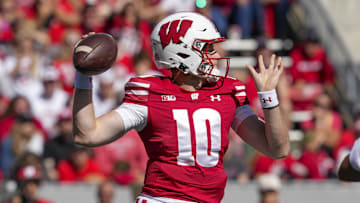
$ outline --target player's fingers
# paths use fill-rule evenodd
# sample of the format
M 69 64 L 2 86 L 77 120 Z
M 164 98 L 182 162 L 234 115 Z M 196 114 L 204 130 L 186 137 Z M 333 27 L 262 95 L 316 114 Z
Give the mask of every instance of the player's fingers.
M 280 65 L 282 61 L 282 58 L 281 57 L 277 57 L 276 61 L 275 65 L 276 64 L 275 66 L 275 70 L 279 70 L 280 69 Z
M 279 69 L 280 75 L 282 73 L 284 69 L 284 65 L 282 60 L 280 60 Z
M 261 72 L 265 71 L 265 67 L 263 59 L 263 57 L 264 56 L 260 55 L 258 57 L 258 64 L 260 72 Z
M 82 39 L 86 38 L 91 35 L 95 34 L 95 32 L 90 32 L 81 36 Z
M 247 64 L 246 66 L 249 71 L 253 77 L 257 74 L 257 73 L 254 67 L 250 65 Z
M 268 69 L 274 69 L 276 55 L 274 54 L 272 54 L 270 61 L 270 63 Z

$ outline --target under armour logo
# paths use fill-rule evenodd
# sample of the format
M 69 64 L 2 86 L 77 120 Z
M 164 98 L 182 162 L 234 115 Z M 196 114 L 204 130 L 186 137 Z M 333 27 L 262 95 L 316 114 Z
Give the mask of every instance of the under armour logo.
M 200 93 L 192 93 L 191 96 L 192 100 L 198 100 L 199 94 Z
M 267 101 L 271 103 L 272 101 L 271 97 L 268 97 L 268 99 L 264 98 L 262 99 L 264 104 L 265 103 L 267 102 Z
M 213 95 L 209 96 L 211 97 L 211 101 L 215 101 L 215 98 L 217 101 L 221 101 L 221 99 L 220 95 L 216 95 L 216 97 Z

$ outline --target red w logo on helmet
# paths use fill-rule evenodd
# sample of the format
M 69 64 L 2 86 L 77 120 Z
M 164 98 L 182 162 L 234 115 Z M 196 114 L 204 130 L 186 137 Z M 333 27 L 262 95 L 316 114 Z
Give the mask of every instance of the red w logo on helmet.
M 193 21 L 189 20 L 182 20 L 180 26 L 178 30 L 178 28 L 180 21 L 181 20 L 176 20 L 171 22 L 169 22 L 161 26 L 159 33 L 162 46 L 164 48 L 169 44 L 172 39 L 173 43 L 180 43 L 180 37 L 184 37 L 186 33 L 191 26 Z M 168 29 L 169 25 L 170 23 L 170 28 Z

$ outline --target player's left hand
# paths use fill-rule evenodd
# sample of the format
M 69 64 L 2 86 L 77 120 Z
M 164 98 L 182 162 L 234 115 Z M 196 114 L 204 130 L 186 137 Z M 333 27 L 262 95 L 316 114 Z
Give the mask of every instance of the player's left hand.
M 284 69 L 283 63 L 281 57 L 276 57 L 274 53 L 271 57 L 270 63 L 268 67 L 264 66 L 263 56 L 261 55 L 258 56 L 258 63 L 259 71 L 256 71 L 254 67 L 249 65 L 246 65 L 246 66 L 250 72 L 254 80 L 256 87 L 258 91 L 269 91 L 275 89 L 278 83 L 280 76 L 282 73 Z

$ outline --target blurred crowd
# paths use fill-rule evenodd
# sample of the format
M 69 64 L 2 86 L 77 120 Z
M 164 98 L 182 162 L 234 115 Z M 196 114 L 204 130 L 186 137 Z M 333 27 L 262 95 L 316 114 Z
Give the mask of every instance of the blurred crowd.
M 223 36 L 233 39 L 257 39 L 258 47 L 253 53 L 239 53 L 223 51 L 227 55 L 263 55 L 267 64 L 273 51 L 266 47 L 266 40 L 270 38 L 292 39 L 295 44 L 291 50 L 277 54 L 290 56 L 292 62 L 284 74 L 277 89 L 285 125 L 302 133 L 299 139 L 292 139 L 292 154 L 285 159 L 275 160 L 265 157 L 244 144 L 234 132 L 230 132 L 230 146 L 225 158 L 224 166 L 230 179 L 244 183 L 264 173 L 276 174 L 283 179 L 312 179 L 321 180 L 334 177 L 336 163 L 350 147 L 360 132 L 360 118 L 352 128 L 344 128 L 343 120 L 338 110 L 338 104 L 332 95 L 336 74 L 316 34 L 310 30 L 302 40 L 294 37 L 287 14 L 297 2 L 292 0 L 101 0 L 0 0 L 0 180 L 16 180 L 22 193 L 18 198 L 37 198 L 30 195 L 24 195 L 29 184 L 35 187 L 43 180 L 68 184 L 80 181 L 92 183 L 101 183 L 109 179 L 117 184 L 134 186 L 136 192 L 143 180 L 147 157 L 144 147 L 136 131 L 131 131 L 122 138 L 106 146 L 90 149 L 75 146 L 72 141 L 72 119 L 71 114 L 73 86 L 75 71 L 72 64 L 72 55 L 73 47 L 83 34 L 90 32 L 109 32 L 117 41 L 119 50 L 117 60 L 112 69 L 94 78 L 93 100 L 97 117 L 120 105 L 124 94 L 123 87 L 130 77 L 147 74 L 168 74 L 164 72 L 158 72 L 152 59 L 150 36 L 153 25 L 168 14 L 181 11 L 196 11 L 212 19 Z M 254 83 L 246 69 L 241 67 L 231 69 L 231 75 L 245 82 L 252 108 L 262 118 L 262 111 Z M 294 121 L 291 116 L 294 111 L 311 111 L 310 119 Z

